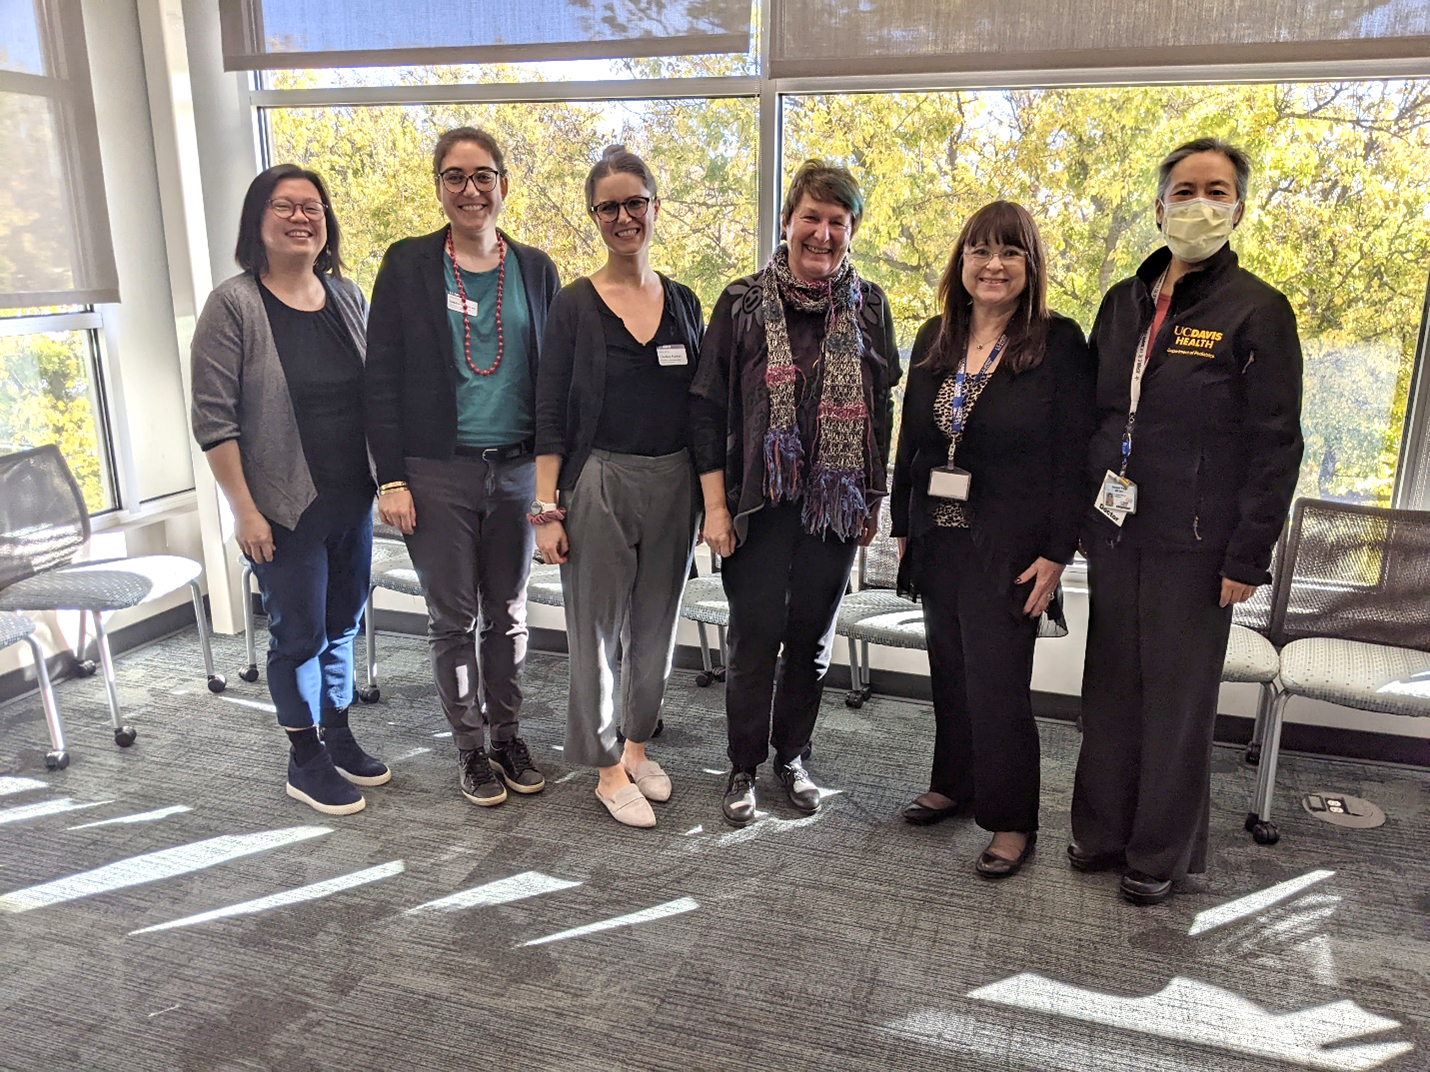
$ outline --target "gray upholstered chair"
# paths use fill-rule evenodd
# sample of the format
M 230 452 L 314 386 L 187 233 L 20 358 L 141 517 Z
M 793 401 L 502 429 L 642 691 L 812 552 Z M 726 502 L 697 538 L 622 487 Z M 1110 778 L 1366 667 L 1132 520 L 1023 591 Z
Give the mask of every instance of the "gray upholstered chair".
M 719 559 L 712 554 L 713 573 L 700 577 L 694 563 L 683 593 L 680 617 L 696 624 L 701 651 L 702 669 L 696 676 L 697 687 L 708 687 L 712 682 L 725 680 L 726 651 L 726 630 L 730 621 L 729 605 L 719 573 Z M 719 664 L 715 663 L 707 631 L 709 625 L 717 629 Z
M 899 555 L 897 541 L 889 535 L 891 524 L 890 511 L 886 509 L 880 513 L 879 532 L 869 546 L 860 549 L 857 561 L 858 590 L 845 595 L 841 604 L 836 625 L 836 634 L 847 638 L 851 681 L 851 687 L 846 696 L 846 706 L 861 708 L 873 692 L 869 672 L 869 645 L 873 644 L 926 651 L 926 636 L 921 606 L 896 594 Z
M 366 662 L 366 685 L 355 688 L 355 696 L 363 703 L 375 703 L 381 698 L 378 681 L 375 617 L 373 594 L 378 588 L 421 598 L 423 594 L 420 583 L 400 531 L 377 521 L 374 526 L 370 585 L 364 613 L 364 635 Z
M 69 763 L 60 716 L 48 672 L 43 651 L 33 635 L 36 627 L 29 618 L 13 613 L 0 613 L 0 650 L 22 641 L 29 645 L 33 660 L 42 704 L 51 740 L 52 749 L 46 756 L 46 767 L 52 771 L 64 769 Z
M 1302 499 L 1295 505 L 1286 553 L 1271 609 L 1270 636 L 1280 647 L 1280 692 L 1272 706 L 1262 748 L 1255 807 L 1245 824 L 1259 843 L 1273 844 L 1279 836 L 1270 816 L 1285 707 L 1293 697 L 1305 697 L 1369 712 L 1410 717 L 1430 717 L 1430 511 L 1411 511 Z
M 1258 586 L 1251 599 L 1235 606 L 1221 680 L 1225 682 L 1258 684 L 1260 691 L 1252 735 L 1245 754 L 1246 761 L 1253 765 L 1259 764 L 1265 731 L 1278 689 L 1279 653 L 1269 639 L 1271 611 L 1280 566 L 1285 554 L 1286 533 L 1284 529 L 1274 549 L 1269 568 L 1273 578 L 1271 584 Z
M 94 625 L 96 644 L 103 669 L 114 739 L 121 748 L 132 744 L 137 734 L 132 727 L 122 725 L 110 643 L 102 618 L 103 613 L 147 604 L 187 586 L 190 591 L 209 690 L 220 693 L 227 680 L 214 672 L 207 619 L 198 582 L 203 567 L 195 560 L 173 555 L 153 555 L 111 560 L 76 562 L 75 557 L 91 536 L 88 511 L 78 486 L 57 447 L 53 444 L 0 457 L 0 611 L 79 611 L 80 635 L 76 654 L 78 672 L 92 675 L 96 665 L 85 657 L 85 615 Z

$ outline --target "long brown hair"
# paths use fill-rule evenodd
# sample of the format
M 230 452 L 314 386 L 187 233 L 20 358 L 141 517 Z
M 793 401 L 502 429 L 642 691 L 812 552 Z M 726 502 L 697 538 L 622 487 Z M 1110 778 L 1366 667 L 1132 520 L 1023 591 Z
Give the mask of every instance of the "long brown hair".
M 1016 374 L 1037 367 L 1043 359 L 1050 315 L 1046 298 L 1046 251 L 1035 223 L 1026 209 L 1016 203 L 1000 200 L 984 206 L 970 217 L 958 235 L 939 285 L 938 297 L 942 310 L 942 324 L 936 340 L 922 363 L 942 374 L 954 373 L 969 341 L 972 312 L 972 297 L 961 282 L 965 250 L 980 245 L 1013 246 L 1025 253 L 1026 284 L 1005 330 L 1009 338 L 1000 362 Z

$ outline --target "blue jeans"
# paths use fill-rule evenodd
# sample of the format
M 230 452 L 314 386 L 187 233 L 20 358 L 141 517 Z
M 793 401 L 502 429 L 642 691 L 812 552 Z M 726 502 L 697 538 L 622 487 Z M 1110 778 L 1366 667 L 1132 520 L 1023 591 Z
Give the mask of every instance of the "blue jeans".
M 306 729 L 320 722 L 323 713 L 347 708 L 352 700 L 353 646 L 369 591 L 372 537 L 371 492 L 323 493 L 306 509 L 293 530 L 273 524 L 274 553 L 272 563 L 254 562 L 270 633 L 267 667 L 268 684 L 280 725 L 287 729 Z

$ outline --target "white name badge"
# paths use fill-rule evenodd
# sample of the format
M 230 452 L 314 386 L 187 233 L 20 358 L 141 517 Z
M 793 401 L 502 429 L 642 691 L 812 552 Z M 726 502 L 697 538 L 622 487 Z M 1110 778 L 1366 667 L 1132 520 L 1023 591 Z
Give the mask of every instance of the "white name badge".
M 450 311 L 458 312 L 462 312 L 462 298 L 457 293 L 447 293 L 447 306 Z M 478 316 L 479 310 L 479 306 L 477 302 L 467 298 L 466 305 L 466 315 L 470 317 L 474 317 Z
M 688 357 L 686 348 L 684 344 L 669 344 L 656 347 L 659 366 L 683 366 L 688 364 Z
M 1137 487 L 1134 482 L 1108 469 L 1094 503 L 1096 509 L 1120 528 L 1128 515 L 1135 514 L 1137 501 Z
M 935 497 L 964 501 L 968 499 L 971 482 L 971 473 L 955 466 L 942 466 L 931 469 L 928 490 L 928 494 Z

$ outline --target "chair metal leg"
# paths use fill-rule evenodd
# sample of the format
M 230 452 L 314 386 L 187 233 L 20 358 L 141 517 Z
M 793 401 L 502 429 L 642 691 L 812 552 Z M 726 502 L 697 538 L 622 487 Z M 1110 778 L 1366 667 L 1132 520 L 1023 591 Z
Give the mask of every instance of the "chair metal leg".
M 114 667 L 109 639 L 99 611 L 91 611 L 104 675 L 112 726 L 116 744 L 121 747 L 127 747 L 132 744 L 137 736 L 137 731 L 132 727 L 121 725 L 119 715 L 119 705 Z
M 41 646 L 33 636 L 26 636 L 26 640 L 30 648 L 35 665 L 38 687 L 53 749 L 46 755 L 46 765 L 49 770 L 61 770 L 68 766 L 69 762 L 61 719 Z
M 702 688 L 707 687 L 715 680 L 714 664 L 705 622 L 695 622 L 700 646 L 702 663 L 702 670 L 697 674 L 696 681 L 697 686 Z
M 1260 684 L 1260 691 L 1252 735 L 1245 753 L 1245 759 L 1248 764 L 1255 765 L 1260 762 L 1267 724 L 1269 720 L 1271 707 L 1275 700 L 1277 689 L 1274 681 Z
M 196 617 L 196 624 L 204 662 L 207 685 L 212 693 L 221 693 L 227 685 L 225 676 L 215 672 L 209 628 L 201 592 L 197 581 L 190 581 L 189 586 Z
M 252 564 L 245 559 L 241 580 L 242 606 L 247 660 L 247 664 L 239 673 L 240 678 L 246 682 L 252 683 L 258 679 L 259 674 L 256 662 L 256 625 L 253 611 L 251 586 L 254 573 Z
M 1270 819 L 1285 707 L 1291 695 L 1282 691 L 1273 701 L 1265 731 L 1263 752 L 1259 766 L 1253 809 L 1247 816 L 1245 826 L 1258 844 L 1273 844 L 1279 840 L 1279 833 Z
M 867 643 L 857 643 L 851 636 L 848 641 L 851 687 L 845 698 L 846 706 L 856 709 L 861 708 L 870 696 L 867 667 L 868 655 Z
M 372 703 L 380 700 L 380 689 L 377 683 L 376 636 L 374 603 L 373 599 L 375 588 L 370 586 L 364 609 L 364 630 L 366 665 L 366 686 L 355 690 L 359 700 L 364 703 Z M 356 665 L 353 673 L 356 678 Z
M 86 626 L 86 612 L 80 610 L 77 640 L 74 650 L 75 664 L 75 671 L 78 676 L 87 677 L 92 676 L 98 668 L 96 661 L 87 657 L 88 640 Z

